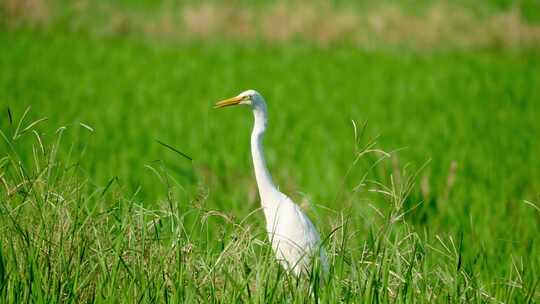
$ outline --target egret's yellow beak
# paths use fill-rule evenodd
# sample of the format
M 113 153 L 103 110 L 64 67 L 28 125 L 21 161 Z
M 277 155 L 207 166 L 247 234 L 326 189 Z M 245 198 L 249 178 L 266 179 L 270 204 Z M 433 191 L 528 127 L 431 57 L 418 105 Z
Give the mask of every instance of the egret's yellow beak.
M 239 103 L 243 101 L 249 99 L 249 96 L 238 96 L 234 97 L 220 101 L 215 104 L 214 108 L 219 108 L 236 105 L 241 104 Z

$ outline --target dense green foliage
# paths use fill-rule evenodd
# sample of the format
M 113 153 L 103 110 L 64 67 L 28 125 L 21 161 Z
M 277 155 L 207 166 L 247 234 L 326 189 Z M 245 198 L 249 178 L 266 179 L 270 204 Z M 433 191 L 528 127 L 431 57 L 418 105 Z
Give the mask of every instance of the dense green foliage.
M 143 300 L 302 302 L 310 298 L 348 302 L 475 301 L 533 302 L 539 300 L 540 246 L 538 242 L 540 190 L 540 91 L 540 57 L 535 53 L 507 51 L 447 52 L 383 51 L 369 52 L 343 47 L 323 49 L 301 44 L 268 46 L 261 42 L 246 44 L 223 41 L 192 43 L 163 43 L 58 32 L 47 33 L 21 30 L 0 32 L 0 132 L 0 178 L 0 297 L 11 303 L 29 299 L 39 302 L 103 300 L 132 302 Z M 267 248 L 259 205 L 249 157 L 249 135 L 252 119 L 248 109 L 212 110 L 213 102 L 249 88 L 257 89 L 266 97 L 271 117 L 265 144 L 269 166 L 282 190 L 306 207 L 324 236 L 334 265 L 330 282 L 309 294 L 307 286 L 319 280 L 296 280 L 283 274 Z M 160 140 L 193 157 L 192 162 L 156 142 Z M 366 148 L 380 149 L 392 153 L 368 152 Z

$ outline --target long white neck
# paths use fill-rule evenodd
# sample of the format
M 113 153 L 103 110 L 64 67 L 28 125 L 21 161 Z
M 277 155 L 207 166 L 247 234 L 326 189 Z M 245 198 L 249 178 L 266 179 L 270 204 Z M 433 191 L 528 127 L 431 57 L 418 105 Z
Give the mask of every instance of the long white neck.
M 259 104 L 253 108 L 254 120 L 254 124 L 251 136 L 251 149 L 255 174 L 261 200 L 263 207 L 270 207 L 274 200 L 265 200 L 271 193 L 277 190 L 273 183 L 271 176 L 267 168 L 264 156 L 263 147 L 263 138 L 267 123 L 267 113 L 265 104 Z

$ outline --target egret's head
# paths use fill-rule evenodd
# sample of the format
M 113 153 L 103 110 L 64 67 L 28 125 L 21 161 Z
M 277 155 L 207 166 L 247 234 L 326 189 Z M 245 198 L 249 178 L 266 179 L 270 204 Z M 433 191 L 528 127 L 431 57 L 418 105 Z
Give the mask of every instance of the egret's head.
M 264 100 L 261 94 L 254 90 L 247 90 L 234 97 L 220 101 L 215 104 L 215 108 L 219 108 L 236 105 L 248 105 L 254 108 L 261 106 L 264 106 Z

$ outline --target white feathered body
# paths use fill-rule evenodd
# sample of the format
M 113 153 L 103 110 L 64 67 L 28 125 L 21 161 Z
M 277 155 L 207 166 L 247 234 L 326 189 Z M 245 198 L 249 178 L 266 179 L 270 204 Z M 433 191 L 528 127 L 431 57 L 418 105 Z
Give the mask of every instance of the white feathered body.
M 325 274 L 328 270 L 328 264 L 324 250 L 321 245 L 320 237 L 316 229 L 305 213 L 290 199 L 275 186 L 266 165 L 263 150 L 263 137 L 267 127 L 268 119 L 267 107 L 263 97 L 257 92 L 253 90 L 248 90 L 232 98 L 218 102 L 215 106 L 220 107 L 239 104 L 250 105 L 254 118 L 254 123 L 251 135 L 251 151 L 255 175 L 263 209 L 266 219 L 266 226 L 268 234 L 277 258 L 285 269 L 291 270 L 294 274 L 299 275 L 312 269 L 313 265 L 319 264 Z
M 273 206 L 264 208 L 268 236 L 277 259 L 285 269 L 289 269 L 296 275 L 300 275 L 302 272 L 307 273 L 315 263 L 319 264 L 324 274 L 328 271 L 327 257 L 324 250 L 321 246 L 321 242 L 320 237 L 314 225 L 300 207 L 284 194 L 278 191 L 264 198 L 276 200 L 272 203 L 268 202 L 262 202 L 266 206 Z

